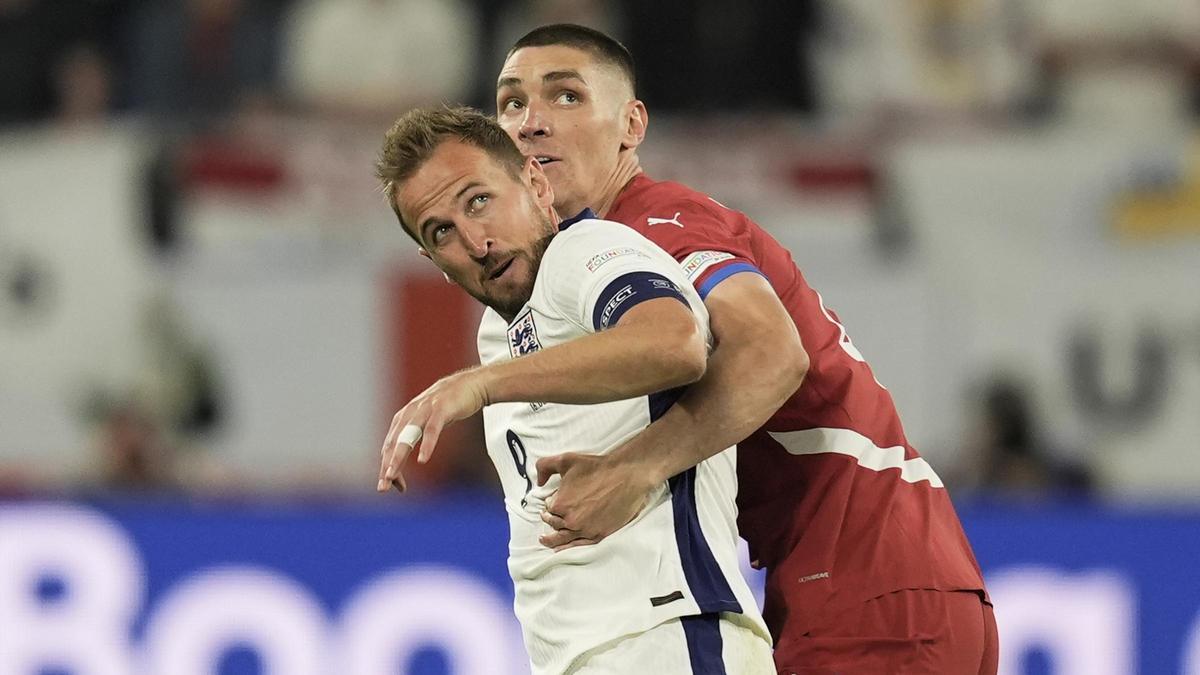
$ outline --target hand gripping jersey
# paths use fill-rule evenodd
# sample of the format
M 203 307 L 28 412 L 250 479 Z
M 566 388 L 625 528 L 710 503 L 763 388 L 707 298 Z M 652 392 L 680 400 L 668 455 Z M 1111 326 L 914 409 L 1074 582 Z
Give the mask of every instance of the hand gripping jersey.
M 825 307 L 819 294 L 809 287 L 786 249 L 744 215 L 678 183 L 656 182 L 640 174 L 625 187 L 607 216 L 643 234 L 677 259 L 702 299 L 726 278 L 739 273 L 758 273 L 767 279 L 794 321 L 811 362 L 802 385 L 765 425 L 738 446 L 739 526 L 755 564 L 768 568 L 766 619 L 777 639 L 782 630 L 805 632 L 825 614 L 900 589 L 984 590 L 981 573 L 940 478 L 907 441 L 889 392 L 879 384 L 833 312 Z
M 560 478 L 554 475 L 545 487 L 537 487 L 537 459 L 567 451 L 602 454 L 646 427 L 675 401 L 679 389 L 652 395 L 595 405 L 567 405 L 541 402 L 497 403 L 483 409 L 487 449 L 500 477 L 511 528 L 509 566 L 515 589 L 515 612 L 521 624 L 534 675 L 563 673 L 577 657 L 601 644 L 650 629 L 672 618 L 714 612 L 741 612 L 770 640 L 737 563 L 735 448 L 730 448 L 662 485 L 632 522 L 595 545 L 555 552 L 539 544 L 538 537 L 552 530 L 539 519 L 547 499 L 556 489 Z M 518 357 L 614 326 L 625 312 L 641 301 L 672 297 L 688 306 L 708 337 L 707 310 L 676 262 L 662 250 L 624 225 L 591 219 L 565 222 L 543 255 L 530 300 L 511 323 L 489 309 L 482 319 L 478 339 L 481 363 L 488 364 Z

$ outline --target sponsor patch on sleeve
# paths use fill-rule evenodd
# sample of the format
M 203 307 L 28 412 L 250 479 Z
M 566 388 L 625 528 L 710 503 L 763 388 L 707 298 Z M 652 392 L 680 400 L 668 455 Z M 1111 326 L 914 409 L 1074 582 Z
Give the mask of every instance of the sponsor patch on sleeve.
M 617 258 L 633 255 L 645 258 L 649 258 L 646 254 L 637 248 L 629 247 L 619 247 L 604 251 L 594 256 L 587 261 L 586 266 L 589 271 L 593 272 L 608 262 Z
M 733 259 L 735 256 L 727 252 L 715 251 L 697 251 L 690 255 L 683 261 L 682 266 L 689 281 L 693 281 L 701 275 L 707 269 L 714 264 L 727 260 Z

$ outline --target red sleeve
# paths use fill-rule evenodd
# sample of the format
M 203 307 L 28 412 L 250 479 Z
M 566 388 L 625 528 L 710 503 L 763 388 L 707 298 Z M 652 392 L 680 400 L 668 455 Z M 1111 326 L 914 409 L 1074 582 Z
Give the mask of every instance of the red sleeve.
M 736 273 L 753 272 L 765 276 L 755 260 L 750 244 L 750 236 L 742 215 L 710 200 L 707 204 L 691 198 L 658 199 L 651 205 L 611 216 L 632 227 L 672 255 L 681 264 L 689 280 L 703 299 L 720 282 Z

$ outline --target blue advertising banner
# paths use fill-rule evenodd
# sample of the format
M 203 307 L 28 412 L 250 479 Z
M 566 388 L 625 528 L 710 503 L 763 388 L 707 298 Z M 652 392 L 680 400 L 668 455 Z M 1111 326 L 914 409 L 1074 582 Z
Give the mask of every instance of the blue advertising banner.
M 994 600 L 1001 633 L 1001 673 L 1021 674 L 1200 675 L 1200 508 L 1164 508 L 1081 505 L 1021 505 L 977 502 L 958 508 Z
M 511 611 L 512 592 L 505 565 L 508 523 L 498 498 L 468 495 L 433 502 L 289 503 L 235 502 L 11 502 L 0 504 L 0 675 L 276 675 L 515 674 L 527 672 L 520 634 Z M 986 574 L 1001 625 L 1002 673 L 1075 675 L 1200 674 L 1200 508 L 1181 511 L 976 503 L 963 505 L 959 511 Z

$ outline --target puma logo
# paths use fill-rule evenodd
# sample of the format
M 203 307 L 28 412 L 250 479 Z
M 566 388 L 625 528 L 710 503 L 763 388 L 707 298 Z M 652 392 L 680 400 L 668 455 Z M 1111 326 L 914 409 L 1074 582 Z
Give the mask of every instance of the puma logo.
M 678 220 L 682 212 L 676 212 L 672 218 L 668 219 L 649 217 L 647 218 L 648 226 L 654 226 L 654 225 L 670 223 L 682 228 L 685 227 Z

